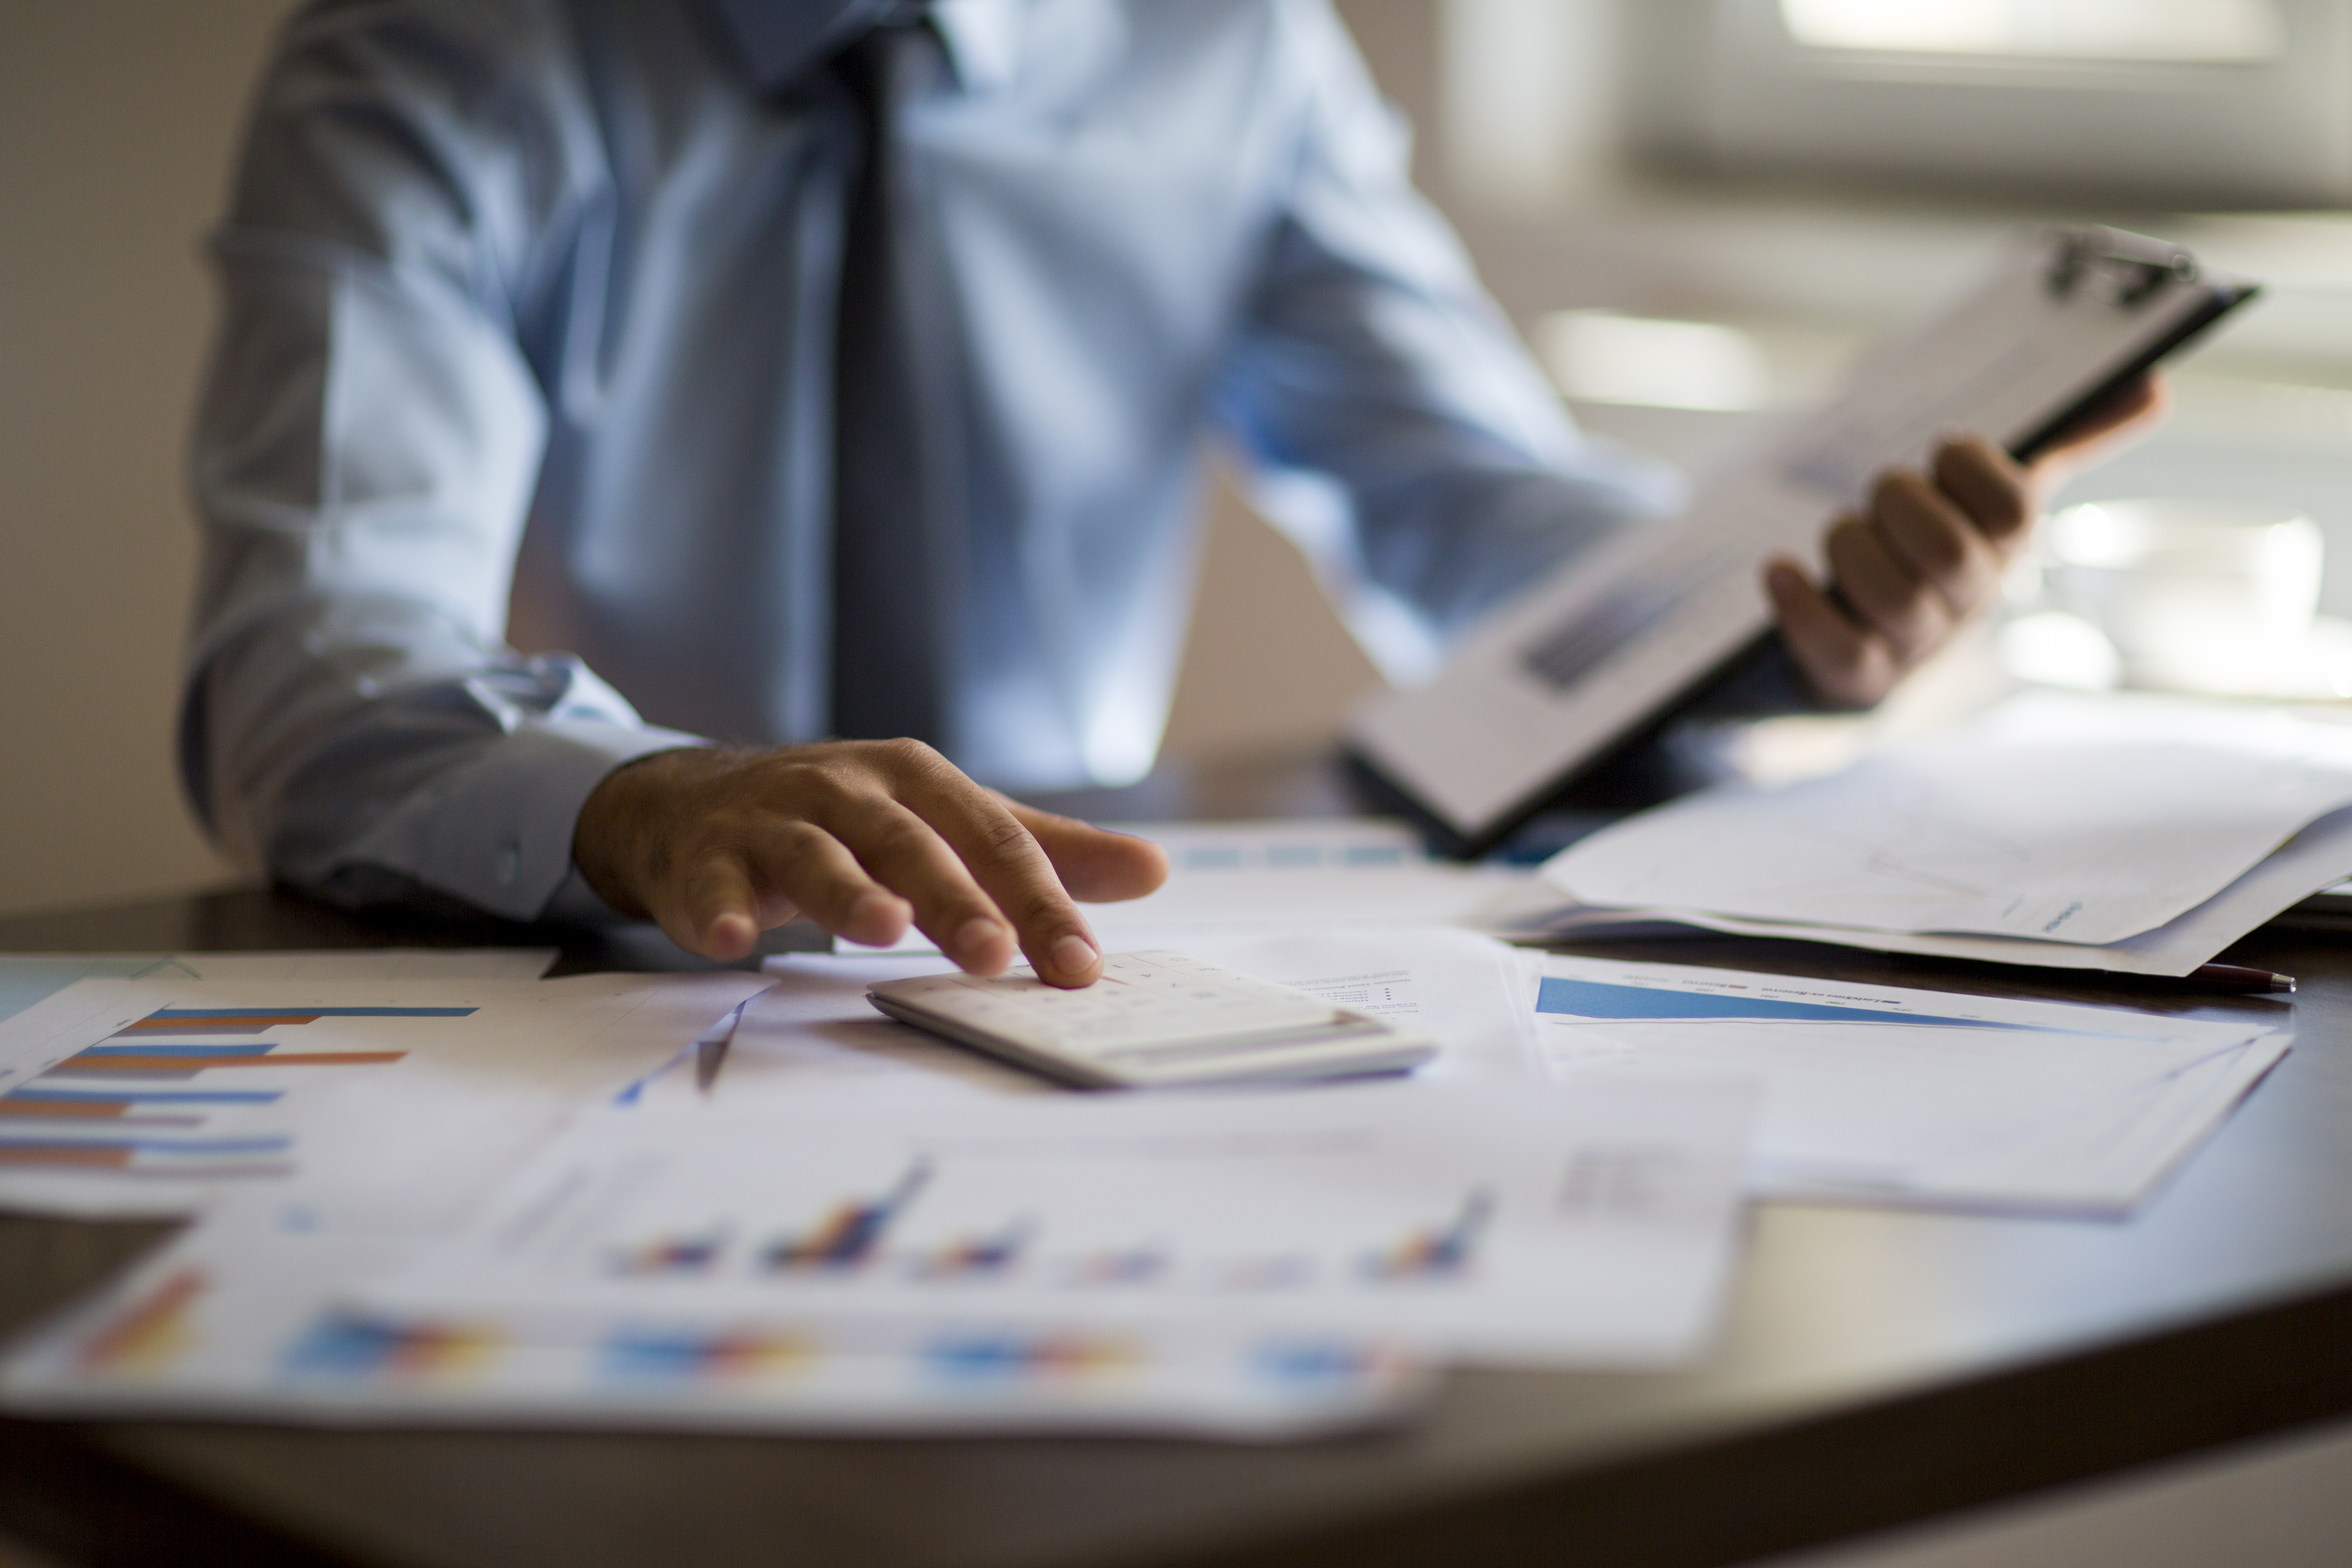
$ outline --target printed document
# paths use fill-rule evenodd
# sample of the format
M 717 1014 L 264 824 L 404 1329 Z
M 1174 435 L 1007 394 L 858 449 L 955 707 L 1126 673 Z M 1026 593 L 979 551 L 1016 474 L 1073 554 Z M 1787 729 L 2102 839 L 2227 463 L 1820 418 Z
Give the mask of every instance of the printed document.
M 1738 1085 L 1591 1082 L 1576 1087 L 1387 1084 L 1247 1095 L 1227 1092 L 769 1102 L 751 1116 L 719 1107 L 593 1112 L 537 1157 L 452 1242 L 361 1293 L 358 1307 L 395 1321 L 496 1315 L 557 1341 L 625 1316 L 651 1326 L 873 1324 L 958 1316 L 1107 1328 L 1187 1325 L 1229 1332 L 1313 1332 L 1403 1343 L 1425 1354 L 1552 1364 L 1659 1364 L 1703 1347 L 1730 1268 L 1750 1095 Z
M 385 948 L 158 953 L 0 953 L 0 1021 L 84 978 L 138 978 L 289 980 L 501 978 L 521 980 L 538 978 L 558 956 L 553 947 L 465 949 Z
M 1749 1184 L 1758 1196 L 1979 1209 L 2120 1214 L 2142 1200 L 2288 1049 L 2284 1006 L 2227 1021 L 1693 967 L 1554 956 L 1546 959 L 1538 1015 L 1546 1058 L 1570 1082 L 1581 1071 L 1726 1077 L 1756 1083 L 1762 1095 Z
M 570 1110 L 657 1068 L 769 981 L 754 974 L 595 975 L 556 980 L 83 979 L 0 1024 L 0 1206 L 86 1215 L 177 1215 L 229 1194 L 271 1188 L 305 1206 L 378 1215 L 385 1223 L 426 1224 L 463 1203 L 559 1124 Z
M 2039 694 L 2014 700 L 1951 734 L 1865 758 L 1840 773 L 1779 787 L 1715 789 L 1639 815 L 1573 844 L 1543 868 L 1546 877 L 1588 904 L 1663 906 L 1776 921 L 2107 944 L 2160 928 L 2222 892 L 2306 825 L 2352 801 L 2352 727 L 2188 704 L 2094 701 Z
M 1433 1391 L 1430 1369 L 1393 1347 L 1327 1334 L 1232 1332 L 1185 1326 L 1107 1326 L 988 1319 L 667 1328 L 618 1318 L 558 1342 L 536 1342 L 494 1314 L 392 1324 L 342 1313 L 334 1304 L 364 1280 L 409 1262 L 420 1243 L 381 1234 L 287 1228 L 264 1211 L 217 1215 L 17 1351 L 0 1373 L 0 1404 L 17 1411 L 68 1416 L 224 1417 L 371 1426 L 404 1424 L 929 1433 L 1090 1429 L 1265 1439 L 1305 1436 L 1409 1414 Z
M 2320 817 L 2216 896 L 2160 926 L 2118 942 L 2097 946 L 2049 941 L 1943 933 L 1896 932 L 1719 916 L 1701 911 L 1655 911 L 1661 918 L 1731 933 L 1825 942 L 1884 951 L 2010 963 L 2179 977 L 2187 976 L 2254 929 L 2352 872 L 2352 808 Z

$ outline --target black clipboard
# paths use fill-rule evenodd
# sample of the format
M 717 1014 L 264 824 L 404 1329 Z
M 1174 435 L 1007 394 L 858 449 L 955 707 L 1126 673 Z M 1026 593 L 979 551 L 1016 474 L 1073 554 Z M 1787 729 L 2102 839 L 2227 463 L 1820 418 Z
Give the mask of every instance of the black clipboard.
M 1931 342 L 2004 288 L 2011 298 L 2035 292 L 2054 310 L 2112 311 L 2116 323 L 2110 352 L 2081 365 L 2059 395 L 2045 399 L 2003 443 L 2012 458 L 2029 463 L 2048 450 L 2069 429 L 2259 293 L 2258 284 L 2210 271 L 2185 247 L 2126 231 L 2093 226 L 2043 231 L 1995 269 L 1998 275 L 1916 338 Z M 1460 752 L 1460 722 L 1417 738 L 1410 725 L 1380 724 L 1380 714 L 1419 703 L 1433 710 L 1456 695 L 1445 689 L 1461 657 L 1427 690 L 1377 698 L 1351 729 L 1344 750 L 1348 765 L 1365 793 L 1415 822 L 1439 850 L 1466 858 L 1490 851 L 1548 806 L 1600 778 L 1638 772 L 1633 763 L 1669 724 L 1762 660 L 1783 657 L 1769 624 L 1692 659 L 1656 688 L 1640 711 L 1570 748 L 1564 764 L 1529 773 L 1498 805 L 1467 810 L 1431 788 L 1427 764 L 1447 765 L 1446 740 Z M 1465 651 L 1503 671 L 1511 667 L 1494 658 L 1496 641 L 1512 646 L 1511 663 L 1539 661 L 1542 647 L 1512 621 L 1528 619 L 1526 599 L 1504 607 L 1502 627 L 1473 633 Z M 1825 494 L 1807 528 L 1813 536 L 1841 501 Z M 1755 542 L 1748 570 L 1768 552 L 1796 542 L 1765 537 Z M 1872 468 L 1921 460 L 1922 450 L 1885 452 Z M 1414 756 L 1415 739 L 1440 742 Z M 1842 400 L 1832 399 L 1823 415 L 1833 418 Z M 1580 678 L 1605 679 L 1606 665 Z M 1560 578 L 1527 596 L 1538 600 Z

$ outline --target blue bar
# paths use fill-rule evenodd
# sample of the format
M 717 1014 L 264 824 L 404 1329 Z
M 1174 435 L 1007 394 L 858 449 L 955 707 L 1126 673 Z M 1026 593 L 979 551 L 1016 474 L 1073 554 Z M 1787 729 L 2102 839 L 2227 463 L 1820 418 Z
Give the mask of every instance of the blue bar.
M 49 1089 L 25 1087 L 0 1096 L 0 1103 L 11 1100 L 67 1101 L 79 1103 L 159 1104 L 186 1103 L 255 1104 L 270 1103 L 282 1097 L 283 1090 L 214 1091 L 145 1091 L 127 1090 L 119 1092 Z
M 224 1042 L 215 1044 L 163 1044 L 124 1046 L 90 1046 L 75 1052 L 67 1061 L 85 1058 L 264 1056 L 275 1048 L 271 1043 L 240 1044 Z
M 252 1007 L 215 1008 L 163 1008 L 148 1016 L 154 1019 L 255 1018 L 367 1017 L 467 1017 L 479 1009 L 473 1007 Z
M 1712 1018 L 1895 1024 L 1992 1029 L 2029 1027 L 1985 1020 L 1926 1015 L 1899 1010 L 1845 1006 L 1716 993 L 1697 993 L 1548 976 L 1541 980 L 1537 1012 L 1620 1020 L 1679 1020 Z
M 183 1153 L 257 1153 L 284 1152 L 293 1141 L 289 1137 L 226 1140 L 153 1138 L 127 1139 L 113 1137 L 81 1140 L 0 1137 L 0 1150 L 53 1151 L 118 1150 L 137 1152 Z

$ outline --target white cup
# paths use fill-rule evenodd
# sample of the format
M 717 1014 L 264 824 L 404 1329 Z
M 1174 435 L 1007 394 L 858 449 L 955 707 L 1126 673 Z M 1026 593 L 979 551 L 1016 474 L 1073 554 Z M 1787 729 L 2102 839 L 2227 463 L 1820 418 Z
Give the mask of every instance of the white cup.
M 2304 660 L 2320 594 L 2324 545 L 2316 523 L 2290 506 L 2190 497 L 2104 501 L 2071 507 L 2050 519 L 2042 542 L 2046 581 L 2058 607 L 2097 626 L 2114 645 L 2132 686 L 2205 693 L 2249 693 L 2273 689 Z

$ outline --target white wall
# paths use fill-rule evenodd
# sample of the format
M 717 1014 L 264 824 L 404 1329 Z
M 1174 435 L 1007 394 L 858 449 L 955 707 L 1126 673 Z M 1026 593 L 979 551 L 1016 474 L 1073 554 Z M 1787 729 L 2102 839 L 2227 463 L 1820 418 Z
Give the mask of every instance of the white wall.
M 279 0 L 7 0 L 0 5 L 0 911 L 187 888 L 224 875 L 182 806 L 169 760 L 173 689 L 194 550 L 180 476 L 185 422 L 210 311 L 197 240 L 216 209 L 241 100 Z

